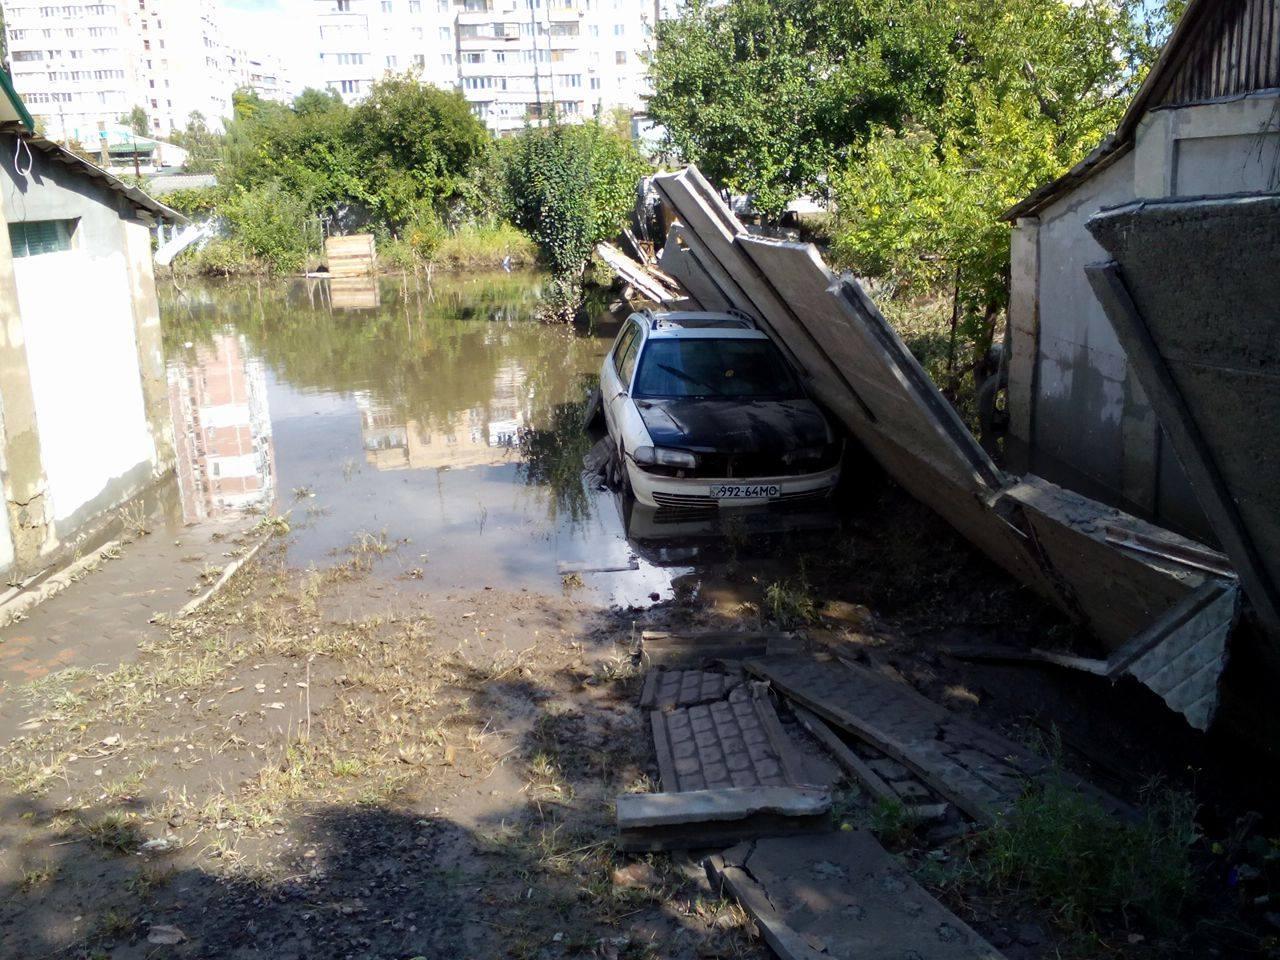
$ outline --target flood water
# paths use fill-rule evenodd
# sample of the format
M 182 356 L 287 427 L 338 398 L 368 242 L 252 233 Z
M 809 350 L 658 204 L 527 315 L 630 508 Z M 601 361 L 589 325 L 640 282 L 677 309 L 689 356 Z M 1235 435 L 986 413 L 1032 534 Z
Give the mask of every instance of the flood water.
M 300 280 L 262 283 L 161 284 L 171 404 L 174 411 L 183 517 L 189 522 L 251 512 L 290 512 L 289 557 L 298 566 L 330 564 L 360 536 L 384 537 L 397 547 L 379 567 L 403 583 L 432 589 L 517 588 L 561 590 L 563 564 L 626 569 L 582 573 L 585 586 L 604 602 L 632 605 L 670 597 L 675 583 L 693 574 L 703 550 L 696 535 L 707 533 L 705 521 L 655 516 L 582 475 L 582 458 L 592 443 L 581 429 L 581 409 L 619 325 L 602 306 L 591 323 L 572 327 L 545 325 L 535 319 L 543 281 L 536 273 L 495 273 L 436 277 L 431 285 L 385 278 L 375 286 L 336 289 L 333 281 Z M 773 522 L 764 517 L 733 522 L 747 526 Z

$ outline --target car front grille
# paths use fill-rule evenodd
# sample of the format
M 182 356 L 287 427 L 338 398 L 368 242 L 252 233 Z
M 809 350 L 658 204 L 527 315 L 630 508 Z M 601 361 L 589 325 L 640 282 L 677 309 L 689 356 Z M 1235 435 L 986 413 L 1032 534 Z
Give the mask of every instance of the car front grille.
M 663 507 L 694 508 L 701 510 L 713 510 L 718 508 L 718 502 L 715 498 L 705 495 L 681 494 L 654 491 L 653 496 L 654 502 Z

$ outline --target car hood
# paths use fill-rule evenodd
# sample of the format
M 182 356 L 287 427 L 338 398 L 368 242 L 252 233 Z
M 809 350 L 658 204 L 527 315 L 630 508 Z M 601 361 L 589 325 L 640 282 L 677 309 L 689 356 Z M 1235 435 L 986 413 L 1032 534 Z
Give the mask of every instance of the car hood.
M 830 443 L 833 438 L 824 415 L 810 399 L 768 401 L 687 399 L 636 399 L 636 405 L 645 426 L 655 445 L 724 453 L 778 453 Z

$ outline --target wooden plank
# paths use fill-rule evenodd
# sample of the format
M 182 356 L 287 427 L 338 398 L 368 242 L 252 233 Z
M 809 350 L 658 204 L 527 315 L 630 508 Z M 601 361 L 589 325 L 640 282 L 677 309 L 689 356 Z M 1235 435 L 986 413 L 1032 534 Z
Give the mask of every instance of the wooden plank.
M 766 684 L 752 683 L 752 698 L 759 720 L 783 770 L 787 782 L 794 785 L 804 785 L 804 777 L 795 743 L 786 734 L 770 701 Z

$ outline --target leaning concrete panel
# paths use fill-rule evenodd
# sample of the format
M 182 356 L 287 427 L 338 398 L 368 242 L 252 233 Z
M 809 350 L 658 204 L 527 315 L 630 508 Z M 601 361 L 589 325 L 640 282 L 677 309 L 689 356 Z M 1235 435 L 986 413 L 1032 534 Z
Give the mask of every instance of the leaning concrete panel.
M 782 297 L 736 241 L 748 233 L 695 167 L 688 167 L 678 172 L 656 176 L 653 184 L 684 226 L 687 241 L 701 245 L 695 252 L 707 271 L 721 270 L 731 281 L 721 286 L 728 291 L 732 306 L 751 314 L 788 352 L 811 384 L 835 383 L 843 387 L 843 396 L 824 389 L 821 398 L 839 412 L 852 402 L 869 418 L 870 413 L 839 365 L 819 346 Z
M 723 276 L 717 283 L 717 276 L 710 273 L 691 245 L 687 233 L 681 225 L 675 224 L 669 231 L 659 258 L 659 266 L 662 271 L 677 281 L 705 311 L 723 311 L 735 307 L 731 292 L 725 289 Z
M 985 492 L 1000 484 L 999 472 L 886 320 L 854 281 L 839 282 L 812 245 L 743 236 L 737 241 L 782 297 L 819 347 L 837 364 L 874 415 L 874 427 L 964 487 Z M 819 370 L 818 379 L 828 379 Z
M 1276 307 L 1280 298 L 1280 195 L 1217 200 L 1144 202 L 1096 215 L 1087 227 L 1117 263 L 1090 266 L 1089 277 L 1220 540 L 1238 570 L 1244 590 L 1270 636 L 1280 639 L 1280 387 L 1280 340 L 1276 333 Z
M 1002 500 L 1020 510 L 1048 575 L 1066 598 L 1069 611 L 1091 628 L 1107 648 L 1114 651 L 1205 582 L 1205 572 L 1170 559 L 1128 549 L 1108 541 L 1108 532 L 1122 530 L 1132 534 L 1134 542 L 1166 540 L 1172 548 L 1203 549 L 1200 545 L 1110 507 L 1071 492 L 1033 475 L 1029 475 L 1003 493 Z

